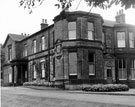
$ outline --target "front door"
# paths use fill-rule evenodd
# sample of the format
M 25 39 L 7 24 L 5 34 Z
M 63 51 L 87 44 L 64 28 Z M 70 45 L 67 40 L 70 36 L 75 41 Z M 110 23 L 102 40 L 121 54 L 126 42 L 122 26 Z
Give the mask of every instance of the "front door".
M 107 83 L 111 84 L 113 81 L 112 70 L 113 69 L 109 68 L 107 70 Z

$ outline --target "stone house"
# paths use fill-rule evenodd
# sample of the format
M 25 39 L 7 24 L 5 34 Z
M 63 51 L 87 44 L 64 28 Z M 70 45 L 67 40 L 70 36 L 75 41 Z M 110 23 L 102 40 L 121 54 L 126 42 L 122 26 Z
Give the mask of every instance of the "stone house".
M 135 87 L 135 33 L 135 25 L 130 25 L 125 23 L 125 14 L 121 11 L 116 17 L 116 21 L 112 21 L 104 20 L 101 15 L 93 13 L 78 11 L 72 12 L 64 11 L 54 18 L 54 24 L 48 26 L 47 22 L 43 19 L 41 26 L 41 30 L 29 36 L 10 34 L 8 35 L 4 45 L 6 56 L 5 62 L 3 66 L 4 76 L 4 80 L 5 84 L 10 83 L 14 85 L 20 85 L 27 81 L 32 81 L 36 79 L 44 79 L 50 82 L 55 80 L 55 84 L 59 83 L 64 85 L 66 89 L 76 89 L 81 88 L 86 85 L 92 84 L 103 83 L 121 83 L 129 85 L 131 87 Z M 18 36 L 15 39 L 14 36 Z

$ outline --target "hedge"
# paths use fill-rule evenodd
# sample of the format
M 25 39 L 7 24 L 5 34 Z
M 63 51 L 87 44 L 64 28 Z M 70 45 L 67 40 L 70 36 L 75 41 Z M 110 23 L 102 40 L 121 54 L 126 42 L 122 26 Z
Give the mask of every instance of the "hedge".
M 100 92 L 108 92 L 121 91 L 128 91 L 129 89 L 129 87 L 127 85 L 123 84 L 94 84 L 96 85 L 91 85 L 88 87 L 86 87 L 81 90 L 86 91 Z
M 53 86 L 53 82 L 49 82 L 44 80 L 34 80 L 36 81 L 27 82 L 23 83 L 23 86 L 47 86 L 45 87 Z

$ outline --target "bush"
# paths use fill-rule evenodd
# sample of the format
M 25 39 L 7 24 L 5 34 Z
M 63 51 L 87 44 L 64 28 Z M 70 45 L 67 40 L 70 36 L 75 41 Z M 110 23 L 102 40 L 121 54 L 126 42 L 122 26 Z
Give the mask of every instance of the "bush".
M 127 85 L 123 84 L 98 84 L 94 85 L 90 85 L 89 87 L 86 87 L 81 90 L 86 91 L 100 92 L 106 92 L 119 91 L 128 91 L 129 89 L 129 87 Z
M 50 82 L 43 80 L 34 80 L 36 81 L 28 82 L 23 83 L 23 86 L 43 86 L 50 87 L 54 85 L 52 82 Z

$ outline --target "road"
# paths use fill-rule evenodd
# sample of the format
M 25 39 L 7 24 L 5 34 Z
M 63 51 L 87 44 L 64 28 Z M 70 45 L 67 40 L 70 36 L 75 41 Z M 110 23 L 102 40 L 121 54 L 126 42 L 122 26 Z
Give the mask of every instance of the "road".
M 42 90 L 36 90 L 28 88 L 20 87 L 2 87 L 1 92 L 1 107 L 135 107 L 135 96 L 125 96 L 109 95 L 105 95 L 89 94 L 79 93 L 67 91 L 59 90 L 48 90 L 50 89 Z

